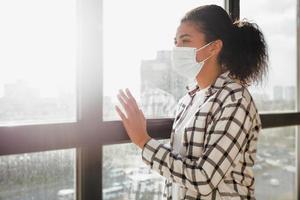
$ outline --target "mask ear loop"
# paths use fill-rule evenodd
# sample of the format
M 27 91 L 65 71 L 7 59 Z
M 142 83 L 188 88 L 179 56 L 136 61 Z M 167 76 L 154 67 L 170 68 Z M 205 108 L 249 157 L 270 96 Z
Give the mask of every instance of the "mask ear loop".
M 213 40 L 212 42 L 211 42 L 207 44 L 202 47 L 201 46 L 198 50 L 197 48 L 195 52 L 196 55 L 196 52 L 204 48 L 214 42 Z M 215 54 L 213 54 L 211 55 L 205 59 L 197 63 L 199 63 L 204 62 L 213 56 Z M 195 77 L 193 81 L 196 82 L 197 82 L 196 77 Z
M 215 41 L 212 41 L 207 44 L 197 49 L 196 48 L 196 52 L 201 50 L 208 46 Z
M 198 49 L 196 49 L 195 53 L 204 48 L 208 46 L 215 41 L 212 41 L 207 44 L 203 46 Z M 205 59 L 197 63 L 204 62 L 213 56 L 215 54 L 213 54 L 211 55 Z
M 199 62 L 204 62 L 213 56 L 215 54 L 213 54 L 211 55 L 205 59 Z

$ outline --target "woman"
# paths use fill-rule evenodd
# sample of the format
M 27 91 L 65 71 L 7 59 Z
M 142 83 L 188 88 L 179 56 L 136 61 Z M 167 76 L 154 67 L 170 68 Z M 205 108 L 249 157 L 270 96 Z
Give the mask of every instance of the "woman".
M 261 128 L 261 121 L 254 102 L 247 88 L 252 83 L 262 80 L 267 70 L 268 57 L 266 44 L 262 33 L 255 24 L 244 21 L 232 22 L 224 9 L 215 5 L 209 5 L 196 8 L 188 12 L 183 18 L 177 30 L 175 41 L 176 46 L 173 51 L 173 65 L 175 70 L 188 77 L 195 80 L 194 85 L 189 85 L 187 94 L 178 102 L 170 140 L 171 146 L 165 145 L 150 137 L 146 130 L 146 121 L 142 111 L 138 107 L 134 98 L 128 89 L 124 93 L 121 89 L 117 97 L 127 113 L 123 113 L 116 105 L 116 110 L 121 118 L 127 132 L 131 140 L 142 149 L 142 155 L 143 161 L 156 171 L 166 178 L 166 185 L 164 195 L 168 199 L 205 199 L 209 200 L 222 199 L 255 199 L 254 192 L 254 182 L 253 167 L 255 160 L 257 139 Z

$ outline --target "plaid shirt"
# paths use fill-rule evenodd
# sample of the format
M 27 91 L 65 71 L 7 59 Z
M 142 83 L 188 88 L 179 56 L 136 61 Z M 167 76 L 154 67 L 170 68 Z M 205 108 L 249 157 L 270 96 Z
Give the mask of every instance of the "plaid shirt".
M 176 123 L 181 117 L 182 112 L 186 106 L 190 103 L 197 88 L 188 88 L 189 92 L 179 100 L 176 110 L 176 114 L 171 134 L 170 144 L 162 144 L 158 141 L 154 139 L 150 139 L 145 145 L 142 151 L 142 160 L 154 170 L 166 178 L 165 182 L 164 195 L 167 199 L 172 199 L 172 182 L 177 182 L 180 186 L 180 199 L 188 199 L 211 200 L 228 199 L 232 200 L 249 199 L 254 200 L 254 181 L 253 166 L 255 162 L 257 142 L 258 135 L 261 129 L 261 123 L 259 115 L 253 100 L 247 88 L 229 77 L 229 70 L 219 76 L 214 83 L 210 86 L 205 94 L 205 98 L 204 102 L 185 128 L 182 137 L 182 145 L 187 155 L 183 156 L 172 151 Z

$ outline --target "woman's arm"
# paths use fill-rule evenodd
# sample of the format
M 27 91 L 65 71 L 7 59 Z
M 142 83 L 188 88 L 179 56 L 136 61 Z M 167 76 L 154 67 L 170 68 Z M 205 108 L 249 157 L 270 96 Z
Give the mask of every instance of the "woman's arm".
M 207 148 L 203 152 L 202 156 L 198 160 L 194 160 L 183 158 L 178 154 L 174 154 L 171 149 L 167 146 L 159 143 L 157 140 L 151 139 L 146 143 L 142 151 L 142 155 L 143 161 L 156 171 L 166 178 L 170 179 L 174 182 L 178 183 L 203 195 L 208 195 L 216 188 L 227 172 L 233 168 L 241 156 L 247 142 L 252 125 L 252 119 L 253 113 L 250 113 L 250 108 L 251 104 L 242 96 L 241 97 L 223 107 L 219 119 L 215 121 L 208 133 L 210 136 L 210 141 L 208 145 L 204 144 Z

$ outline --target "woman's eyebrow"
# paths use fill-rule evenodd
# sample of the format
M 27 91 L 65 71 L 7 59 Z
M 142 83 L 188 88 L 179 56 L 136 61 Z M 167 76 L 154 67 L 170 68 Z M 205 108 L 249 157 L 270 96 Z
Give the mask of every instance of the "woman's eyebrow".
M 179 39 L 182 39 L 184 37 L 191 37 L 191 35 L 187 34 L 183 34 L 179 36 Z M 178 40 L 177 39 L 177 37 L 174 37 L 174 41 Z
M 180 39 L 184 37 L 191 37 L 191 35 L 187 34 L 183 34 L 179 36 Z

